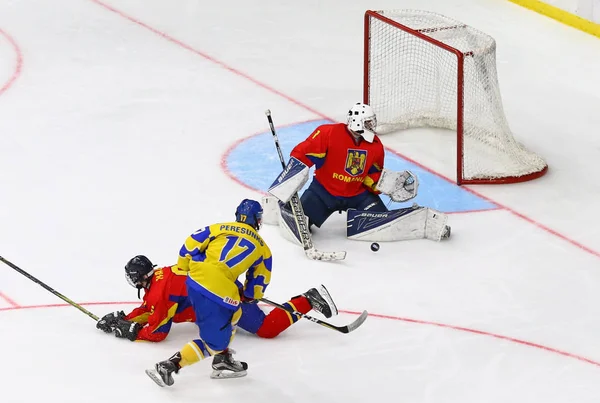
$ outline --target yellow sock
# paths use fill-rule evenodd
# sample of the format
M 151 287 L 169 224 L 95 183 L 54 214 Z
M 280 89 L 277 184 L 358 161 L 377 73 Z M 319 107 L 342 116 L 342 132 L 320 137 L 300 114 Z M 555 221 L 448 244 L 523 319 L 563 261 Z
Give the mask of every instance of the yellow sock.
M 195 342 L 191 341 L 184 346 L 180 351 L 181 356 L 182 358 L 180 363 L 181 367 L 191 365 L 205 358 L 205 355 Z

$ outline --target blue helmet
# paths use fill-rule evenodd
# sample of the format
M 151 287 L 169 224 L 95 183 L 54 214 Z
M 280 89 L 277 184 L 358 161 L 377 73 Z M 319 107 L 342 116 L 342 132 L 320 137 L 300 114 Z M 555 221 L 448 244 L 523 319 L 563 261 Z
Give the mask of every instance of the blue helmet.
M 262 215 L 263 211 L 262 207 L 259 202 L 249 199 L 244 199 L 239 205 L 236 210 L 235 214 L 237 222 L 245 223 L 251 226 L 259 231 L 262 220 Z

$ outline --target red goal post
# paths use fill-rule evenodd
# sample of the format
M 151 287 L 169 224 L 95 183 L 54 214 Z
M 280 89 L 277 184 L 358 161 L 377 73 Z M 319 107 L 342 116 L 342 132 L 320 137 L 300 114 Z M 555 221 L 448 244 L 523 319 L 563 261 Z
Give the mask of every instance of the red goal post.
M 432 127 L 456 131 L 456 180 L 457 184 L 490 184 L 523 182 L 540 177 L 546 173 L 548 167 L 544 159 L 527 149 L 514 139 L 504 113 L 497 77 L 495 52 L 496 44 L 493 38 L 465 24 L 442 15 L 420 10 L 392 10 L 388 11 L 367 11 L 365 15 L 364 36 L 364 102 L 374 107 L 378 121 L 378 133 L 383 134 L 413 127 Z

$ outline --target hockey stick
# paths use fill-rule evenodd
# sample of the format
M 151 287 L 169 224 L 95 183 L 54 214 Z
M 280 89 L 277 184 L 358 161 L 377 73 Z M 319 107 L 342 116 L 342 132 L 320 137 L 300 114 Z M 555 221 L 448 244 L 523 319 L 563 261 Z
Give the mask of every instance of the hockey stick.
M 330 252 L 319 251 L 314 247 L 309 229 L 305 219 L 303 208 L 297 193 L 295 193 L 290 200 L 290 204 L 298 232 L 300 235 L 302 243 L 306 256 L 313 260 L 325 260 L 329 261 L 334 260 L 344 260 L 346 256 L 346 251 Z M 283 169 L 286 169 L 286 164 L 279 142 L 272 118 L 270 110 L 266 110 L 265 114 L 267 117 L 272 135 L 274 140 L 276 149 Z
M 260 301 L 284 310 L 291 314 L 296 315 L 315 323 L 320 325 L 345 334 L 349 333 L 355 330 L 359 327 L 364 323 L 368 316 L 368 312 L 366 310 L 362 312 L 358 318 L 350 324 L 343 326 L 336 326 L 327 322 L 321 320 L 302 313 L 296 311 L 283 305 L 269 300 L 265 298 L 261 298 Z
M 98 317 L 78 304 L 74 302 L 60 293 L 56 291 L 44 283 L 20 268 L 11 262 L 0 256 L 0 261 L 4 263 L 10 267 L 26 277 L 44 288 L 67 303 L 78 309 L 96 321 L 100 320 Z

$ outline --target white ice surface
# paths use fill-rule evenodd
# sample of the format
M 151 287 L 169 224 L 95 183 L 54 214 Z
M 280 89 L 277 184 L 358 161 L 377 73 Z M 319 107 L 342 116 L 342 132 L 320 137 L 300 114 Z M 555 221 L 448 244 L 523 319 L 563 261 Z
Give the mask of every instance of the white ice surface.
M 90 319 L 72 307 L 15 309 L 4 308 L 61 303 L 57 298 L 3 264 L 0 269 L 0 402 L 278 402 L 360 402 L 369 401 L 458 403 L 505 402 L 583 403 L 600 401 L 600 267 L 600 241 L 597 202 L 600 192 L 600 40 L 501 0 L 306 1 L 254 0 L 219 2 L 139 0 L 58 0 L 54 1 L 8 0 L 0 2 L 0 89 L 13 78 L 19 54 L 23 61 L 21 73 L 0 96 L 0 254 L 77 302 L 134 301 L 136 293 L 124 282 L 122 265 L 139 252 L 160 264 L 171 264 L 185 236 L 205 224 L 230 219 L 241 198 L 261 196 L 231 180 L 221 168 L 221 155 L 239 139 L 268 129 L 263 111 L 270 107 L 279 126 L 323 117 L 340 120 L 349 106 L 362 98 L 362 16 L 366 9 L 419 8 L 439 12 L 479 28 L 496 38 L 500 84 L 508 119 L 517 138 L 549 160 L 550 172 L 540 180 L 518 185 L 478 186 L 471 189 L 503 206 L 503 210 L 450 216 L 454 237 L 448 242 L 420 241 L 381 245 L 380 253 L 373 254 L 366 244 L 345 240 L 342 216 L 336 216 L 314 239 L 321 249 L 348 249 L 348 260 L 335 264 L 307 261 L 301 250 L 281 239 L 275 227 L 261 231 L 274 253 L 273 280 L 267 294 L 280 302 L 319 283 L 326 284 L 342 311 L 368 310 L 374 314 L 357 332 L 342 336 L 303 320 L 273 341 L 241 333 L 234 342 L 239 357 L 251 365 L 246 379 L 211 381 L 207 362 L 183 370 L 172 389 L 158 389 L 142 370 L 167 357 L 196 335 L 194 325 L 175 326 L 169 338 L 161 344 L 131 343 L 98 333 Z M 405 132 L 383 137 L 385 145 L 447 176 L 452 176 L 451 151 L 429 147 L 421 133 Z M 88 305 L 97 315 L 134 305 Z M 356 315 L 343 312 L 335 323 L 351 322 Z

